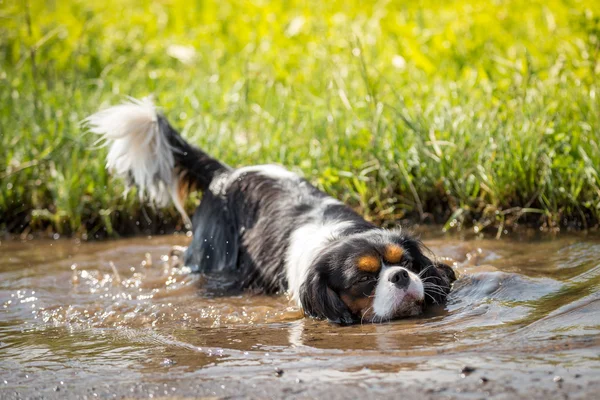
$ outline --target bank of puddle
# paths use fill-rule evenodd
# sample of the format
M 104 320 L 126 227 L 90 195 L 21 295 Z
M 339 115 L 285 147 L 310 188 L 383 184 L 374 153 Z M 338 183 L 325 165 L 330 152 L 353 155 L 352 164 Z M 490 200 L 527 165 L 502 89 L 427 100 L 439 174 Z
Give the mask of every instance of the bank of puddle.
M 32 384 L 56 387 L 105 381 L 109 375 L 112 384 L 140 381 L 163 383 L 173 379 L 211 380 L 227 378 L 257 380 L 275 377 L 286 381 L 341 382 L 358 380 L 374 385 L 389 383 L 450 382 L 462 374 L 490 375 L 528 369 L 551 375 L 570 374 L 582 379 L 593 379 L 600 374 L 600 240 L 593 236 L 564 236 L 529 239 L 463 239 L 426 232 L 422 235 L 430 250 L 454 265 L 460 276 L 446 305 L 430 310 L 423 317 L 380 324 L 364 324 L 342 327 L 306 318 L 284 295 L 270 296 L 249 293 L 225 295 L 219 291 L 220 282 L 168 264 L 167 255 L 172 245 L 185 245 L 189 239 L 183 235 L 84 243 L 74 240 L 1 241 L 0 254 L 0 388 L 19 389 Z

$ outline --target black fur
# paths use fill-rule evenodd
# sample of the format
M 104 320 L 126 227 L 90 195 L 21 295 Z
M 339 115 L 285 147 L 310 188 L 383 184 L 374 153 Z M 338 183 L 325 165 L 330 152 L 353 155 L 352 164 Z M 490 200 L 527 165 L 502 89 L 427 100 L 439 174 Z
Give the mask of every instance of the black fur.
M 200 272 L 235 271 L 240 289 L 259 289 L 267 293 L 284 292 L 287 288 L 284 265 L 291 235 L 295 229 L 318 218 L 310 212 L 322 208 L 325 219 L 337 220 L 339 215 L 343 214 L 346 220 L 352 218 L 356 223 L 356 229 L 376 229 L 346 206 L 336 204 L 323 207 L 323 199 L 328 197 L 304 179 L 277 180 L 254 172 L 249 172 L 237 179 L 224 191 L 214 188 L 207 190 L 193 217 L 193 240 L 186 253 L 185 264 L 196 267 Z M 219 179 L 226 180 L 230 173 L 224 173 Z M 224 242 L 227 249 L 220 249 Z
M 197 188 L 203 191 L 208 188 L 214 177 L 222 173 L 231 172 L 232 168 L 211 157 L 196 146 L 192 146 L 181 137 L 164 116 L 158 115 L 158 121 L 159 129 L 162 134 L 166 136 L 169 143 L 173 150 L 175 166 L 181 173 L 185 174 L 185 178 L 182 183 L 186 184 L 192 188 Z

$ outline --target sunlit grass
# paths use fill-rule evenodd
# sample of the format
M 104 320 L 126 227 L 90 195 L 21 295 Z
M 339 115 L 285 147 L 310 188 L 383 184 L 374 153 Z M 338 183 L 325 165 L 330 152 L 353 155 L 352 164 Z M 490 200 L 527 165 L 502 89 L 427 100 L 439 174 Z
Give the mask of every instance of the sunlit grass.
M 181 1 L 117 1 L 9 2 L 0 0 L 0 229 L 16 232 L 32 229 L 92 235 L 134 232 L 148 228 L 155 232 L 179 222 L 173 209 L 157 212 L 142 207 L 134 194 L 122 197 L 122 184 L 111 179 L 104 169 L 105 149 L 93 149 L 93 138 L 83 132 L 79 124 L 85 116 L 111 103 L 152 94 L 184 136 L 233 166 L 270 162 L 286 165 L 375 220 L 391 222 L 403 218 L 446 223 L 447 228 L 469 225 L 502 229 L 519 221 L 552 228 L 566 225 L 585 227 L 597 224 L 600 216 L 600 82 L 600 3 L 593 1 L 488 1 L 356 2 Z

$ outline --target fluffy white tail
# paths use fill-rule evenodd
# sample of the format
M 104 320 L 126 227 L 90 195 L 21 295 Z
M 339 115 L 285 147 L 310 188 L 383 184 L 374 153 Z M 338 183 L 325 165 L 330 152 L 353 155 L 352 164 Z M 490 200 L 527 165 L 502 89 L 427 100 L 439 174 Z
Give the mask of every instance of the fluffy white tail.
M 155 106 L 149 97 L 140 100 L 132 99 L 128 102 L 108 108 L 90 116 L 84 122 L 88 127 L 90 131 L 101 136 L 98 142 L 110 147 L 107 157 L 107 168 L 116 175 L 122 177 L 129 184 L 134 184 L 138 187 L 141 199 L 146 194 L 149 199 L 160 206 L 164 206 L 171 200 L 181 214 L 186 225 L 191 226 L 190 220 L 184 209 L 178 193 L 179 180 L 176 175 L 173 150 L 169 143 L 167 135 L 161 131 L 160 116 Z

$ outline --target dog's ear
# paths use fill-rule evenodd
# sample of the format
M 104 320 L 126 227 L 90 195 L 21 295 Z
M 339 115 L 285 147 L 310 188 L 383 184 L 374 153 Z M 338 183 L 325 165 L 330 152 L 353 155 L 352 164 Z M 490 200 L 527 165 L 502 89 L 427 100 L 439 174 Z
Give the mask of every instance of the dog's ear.
M 451 285 L 456 279 L 456 275 L 453 269 L 446 264 L 438 262 L 434 262 L 424 254 L 428 250 L 420 241 L 409 236 L 405 238 L 402 244 L 414 258 L 415 269 L 419 272 L 419 276 L 423 282 L 426 295 L 425 300 L 426 304 L 440 304 L 444 302 L 451 289 Z
M 327 281 L 324 274 L 313 269 L 308 273 L 307 278 L 300 288 L 300 298 L 305 314 L 317 318 L 327 319 L 332 322 L 343 325 L 352 324 L 354 321 L 352 314 L 346 304 L 340 298 L 336 292 L 327 285 Z
M 448 283 L 452 283 L 457 280 L 456 274 L 452 267 L 444 263 L 436 263 L 434 268 L 438 269 L 439 274 L 445 275 L 445 277 L 448 281 Z
M 426 304 L 441 304 L 446 301 L 446 299 L 451 289 L 452 284 L 456 279 L 456 275 L 453 269 L 445 263 L 436 263 L 429 261 L 424 265 L 427 265 L 420 276 L 423 282 L 426 295 L 425 300 Z

